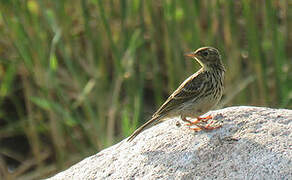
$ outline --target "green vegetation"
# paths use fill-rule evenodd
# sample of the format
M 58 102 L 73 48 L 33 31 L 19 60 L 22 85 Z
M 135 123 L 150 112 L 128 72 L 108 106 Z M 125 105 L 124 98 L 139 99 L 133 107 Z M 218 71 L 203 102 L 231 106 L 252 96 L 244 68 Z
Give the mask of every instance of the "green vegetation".
M 167 96 L 187 77 L 199 69 L 199 65 L 195 62 L 184 58 L 183 53 L 204 46 L 214 46 L 220 50 L 227 69 L 226 80 L 226 90 L 220 108 L 233 105 L 252 105 L 285 108 L 292 108 L 292 37 L 291 32 L 292 23 L 291 4 L 290 0 L 231 1 L 227 0 L 201 1 L 185 1 L 167 0 L 163 1 L 137 0 L 74 0 L 5 0 L 0 3 L 0 148 L 0 179 L 11 179 L 17 177 L 36 178 L 45 177 L 69 166 L 73 163 L 114 143 L 129 135 L 139 125 L 146 121 Z

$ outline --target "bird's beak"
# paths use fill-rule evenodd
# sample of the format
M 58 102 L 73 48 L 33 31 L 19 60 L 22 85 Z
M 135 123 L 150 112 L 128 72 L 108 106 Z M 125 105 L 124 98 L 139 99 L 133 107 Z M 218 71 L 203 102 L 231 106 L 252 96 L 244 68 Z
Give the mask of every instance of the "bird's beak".
M 197 55 L 197 54 L 193 52 L 188 52 L 190 53 L 185 53 L 184 56 L 193 58 L 198 56 Z

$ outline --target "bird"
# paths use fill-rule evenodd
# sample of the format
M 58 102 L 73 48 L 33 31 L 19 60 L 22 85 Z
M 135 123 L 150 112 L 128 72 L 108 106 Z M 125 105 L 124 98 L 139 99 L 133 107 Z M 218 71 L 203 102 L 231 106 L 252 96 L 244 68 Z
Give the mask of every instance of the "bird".
M 208 120 L 213 118 L 212 116 L 200 117 L 214 107 L 218 103 L 222 96 L 224 88 L 223 84 L 224 78 L 225 68 L 222 62 L 220 53 L 216 48 L 212 47 L 201 47 L 201 48 L 185 54 L 186 57 L 194 59 L 198 62 L 201 66 L 200 70 L 193 74 L 184 81 L 168 98 L 161 106 L 152 116 L 151 119 L 136 130 L 134 132 L 127 140 L 128 142 L 132 141 L 135 137 L 143 131 L 168 119 L 173 117 L 180 116 L 183 121 L 187 122 L 187 126 L 196 131 L 205 130 L 210 130 L 222 127 L 220 126 L 211 126 L 213 122 L 210 123 L 205 126 L 198 124 L 202 122 L 207 122 Z M 190 127 L 196 125 L 195 129 Z M 189 119 L 196 119 L 194 122 Z

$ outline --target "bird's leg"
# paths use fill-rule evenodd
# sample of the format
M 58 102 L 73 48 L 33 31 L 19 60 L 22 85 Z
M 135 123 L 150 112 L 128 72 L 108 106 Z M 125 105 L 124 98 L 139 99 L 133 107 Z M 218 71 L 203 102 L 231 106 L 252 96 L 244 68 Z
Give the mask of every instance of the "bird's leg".
M 195 125 L 201 122 L 207 122 L 208 120 L 214 118 L 210 115 L 209 115 L 205 117 L 197 117 L 195 121 L 193 121 L 187 120 L 185 116 L 181 116 L 181 119 L 186 122 L 187 122 L 189 123 L 185 125 L 190 126 Z
M 198 122 L 199 121 L 206 122 L 211 119 L 214 118 L 210 115 L 209 115 L 205 117 L 197 117 Z
M 202 121 L 197 118 L 197 120 L 193 121 L 191 121 L 187 119 L 186 118 L 185 116 L 181 116 L 181 119 L 186 122 L 189 122 L 185 125 L 190 126 L 197 124 L 201 122 Z
M 192 122 L 190 120 L 186 119 L 186 116 L 181 115 L 181 119 L 184 121 L 189 123 L 190 125 Z
M 189 128 L 196 131 L 205 130 L 213 130 L 219 128 L 223 127 L 221 126 L 223 125 L 212 126 L 210 126 L 214 124 L 214 121 L 212 121 L 212 122 L 208 124 L 205 126 L 200 125 L 196 124 L 197 127 L 195 128 Z

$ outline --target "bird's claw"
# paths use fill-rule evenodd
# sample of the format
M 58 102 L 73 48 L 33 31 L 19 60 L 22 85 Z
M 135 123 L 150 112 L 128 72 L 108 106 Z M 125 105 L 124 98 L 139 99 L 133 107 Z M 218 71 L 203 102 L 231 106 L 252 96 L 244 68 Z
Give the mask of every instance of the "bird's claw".
M 211 119 L 214 118 L 210 115 L 209 115 L 205 117 L 198 117 L 197 120 L 198 121 L 206 122 Z
M 185 125 L 189 126 L 192 126 L 197 124 L 201 122 L 200 120 L 196 120 L 194 121 L 187 121 L 190 122 Z
M 214 123 L 214 121 L 212 121 L 212 122 L 208 124 L 205 126 L 200 125 L 196 124 L 197 127 L 193 128 L 189 128 L 195 131 L 208 130 L 212 130 L 217 129 L 222 127 L 222 125 L 212 126 Z
M 211 115 L 209 115 L 205 117 L 196 117 L 198 118 L 194 121 L 187 120 L 185 117 L 181 119 L 184 121 L 189 122 L 185 125 L 190 126 L 195 125 L 201 122 L 209 122 L 207 121 L 213 118 Z

